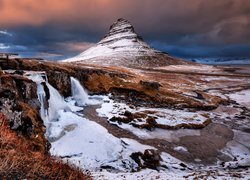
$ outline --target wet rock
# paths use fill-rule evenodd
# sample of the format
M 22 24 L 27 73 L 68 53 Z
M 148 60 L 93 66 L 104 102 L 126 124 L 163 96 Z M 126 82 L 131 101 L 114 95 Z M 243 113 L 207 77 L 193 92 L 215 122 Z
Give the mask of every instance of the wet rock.
M 133 120 L 134 119 L 134 115 L 130 112 L 126 110 L 123 115 L 127 117 L 129 119 Z
M 49 83 L 58 90 L 61 94 L 65 96 L 69 96 L 71 95 L 71 91 L 70 76 L 67 72 L 59 71 L 48 71 L 47 74 Z
M 131 122 L 133 120 L 126 117 L 115 117 L 115 116 L 111 118 L 110 121 L 112 122 L 125 123 L 126 123 L 126 124 Z
M 16 69 L 15 74 L 22 75 L 24 74 L 24 71 L 22 70 L 17 70 Z
M 142 169 L 147 168 L 154 169 L 158 170 L 157 169 L 160 165 L 160 161 L 162 160 L 160 155 L 158 151 L 150 149 L 147 149 L 143 152 L 145 153 L 139 152 L 135 152 L 130 155 L 131 158 L 138 164 L 139 168 L 139 170 Z

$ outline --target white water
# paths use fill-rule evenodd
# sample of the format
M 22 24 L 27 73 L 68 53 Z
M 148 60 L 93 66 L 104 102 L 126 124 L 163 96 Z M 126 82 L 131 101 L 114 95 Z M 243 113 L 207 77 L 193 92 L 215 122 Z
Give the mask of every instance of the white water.
M 42 82 L 48 82 L 46 73 L 42 72 L 29 72 L 25 74 L 28 78 L 35 82 L 36 82 L 37 86 L 37 94 L 40 104 L 40 115 L 43 120 L 47 120 L 46 119 L 48 115 L 48 108 L 47 110 L 45 106 L 46 100 L 46 96 Z
M 47 118 L 46 117 L 48 116 L 48 111 L 45 107 L 46 99 L 46 97 L 43 85 L 40 83 L 38 83 L 37 86 L 37 93 L 39 101 L 41 105 L 40 110 L 40 115 L 43 120 Z
M 45 121 L 50 121 L 55 120 L 59 118 L 59 110 L 66 110 L 70 111 L 70 109 L 64 100 L 64 99 L 56 89 L 48 83 L 47 76 L 45 72 L 28 72 L 27 71 L 26 76 L 37 84 L 37 93 L 40 104 L 40 114 L 41 118 Z M 48 101 L 48 107 L 46 107 L 46 94 L 44 90 L 43 82 L 45 82 L 49 90 L 50 97 Z
M 86 92 L 80 83 L 76 78 L 72 77 L 70 77 L 71 83 L 71 89 L 72 95 L 75 100 L 77 105 L 79 106 L 83 106 L 87 104 L 89 99 L 87 92 Z
M 49 121 L 56 120 L 59 118 L 59 110 L 65 110 L 70 111 L 70 109 L 64 100 L 64 99 L 56 89 L 48 83 L 46 83 L 47 86 L 49 90 L 50 95 L 49 102 L 48 115 L 48 119 Z

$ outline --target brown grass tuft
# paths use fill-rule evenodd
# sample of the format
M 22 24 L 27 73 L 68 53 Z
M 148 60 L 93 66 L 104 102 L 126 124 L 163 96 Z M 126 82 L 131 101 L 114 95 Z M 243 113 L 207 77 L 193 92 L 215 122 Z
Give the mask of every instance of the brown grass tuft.
M 38 152 L 32 151 L 32 144 L 28 140 L 23 137 L 18 135 L 17 133 L 10 129 L 4 115 L 0 112 L 0 179 L 90 179 L 90 176 L 83 174 L 82 170 L 76 168 L 69 165 L 65 164 L 61 161 L 57 159 L 53 158 L 44 152 Z

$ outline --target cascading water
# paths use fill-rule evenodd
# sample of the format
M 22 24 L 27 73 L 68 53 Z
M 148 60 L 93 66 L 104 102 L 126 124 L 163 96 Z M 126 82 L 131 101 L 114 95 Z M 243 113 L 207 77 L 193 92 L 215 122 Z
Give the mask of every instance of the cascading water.
M 78 106 L 83 106 L 87 104 L 89 99 L 87 92 L 86 92 L 78 80 L 73 77 L 70 77 L 71 83 L 71 89 L 72 95 Z
M 35 82 L 36 82 L 37 86 L 37 93 L 40 104 L 40 115 L 43 120 L 47 120 L 48 114 L 48 107 L 46 107 L 46 94 L 44 90 L 44 87 L 42 83 L 48 82 L 47 81 L 47 77 L 45 72 L 29 72 L 25 74 L 28 78 Z
M 47 76 L 45 72 L 26 72 L 26 74 L 25 74 L 28 78 L 37 83 L 37 93 L 39 101 L 41 105 L 40 110 L 40 114 L 41 118 L 45 121 L 49 121 L 56 120 L 58 117 L 58 111 L 61 110 L 69 110 L 70 112 L 70 109 L 64 100 L 64 99 L 56 89 L 49 84 L 47 80 Z M 46 95 L 45 88 L 47 88 L 49 92 L 49 96 L 48 94 L 46 98 Z
M 46 99 L 46 97 L 43 85 L 40 83 L 38 84 L 37 85 L 37 93 L 40 104 L 41 104 L 40 111 L 41 118 L 44 119 L 48 116 L 48 111 L 45 107 Z
M 50 94 L 49 103 L 48 116 L 50 121 L 52 120 L 56 120 L 58 117 L 58 111 L 61 110 L 66 110 L 70 111 L 70 109 L 64 100 L 64 99 L 56 89 L 48 83 L 46 83 L 47 86 L 49 90 Z

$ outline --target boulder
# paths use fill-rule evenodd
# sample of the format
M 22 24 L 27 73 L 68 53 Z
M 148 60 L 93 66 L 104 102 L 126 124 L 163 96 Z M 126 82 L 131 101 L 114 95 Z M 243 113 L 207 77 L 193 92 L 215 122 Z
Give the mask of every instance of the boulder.
M 143 152 L 145 153 L 139 152 L 135 152 L 130 155 L 131 158 L 137 163 L 139 167 L 138 170 L 148 168 L 157 170 L 157 168 L 161 165 L 160 162 L 162 159 L 158 151 L 151 149 L 147 149 Z

